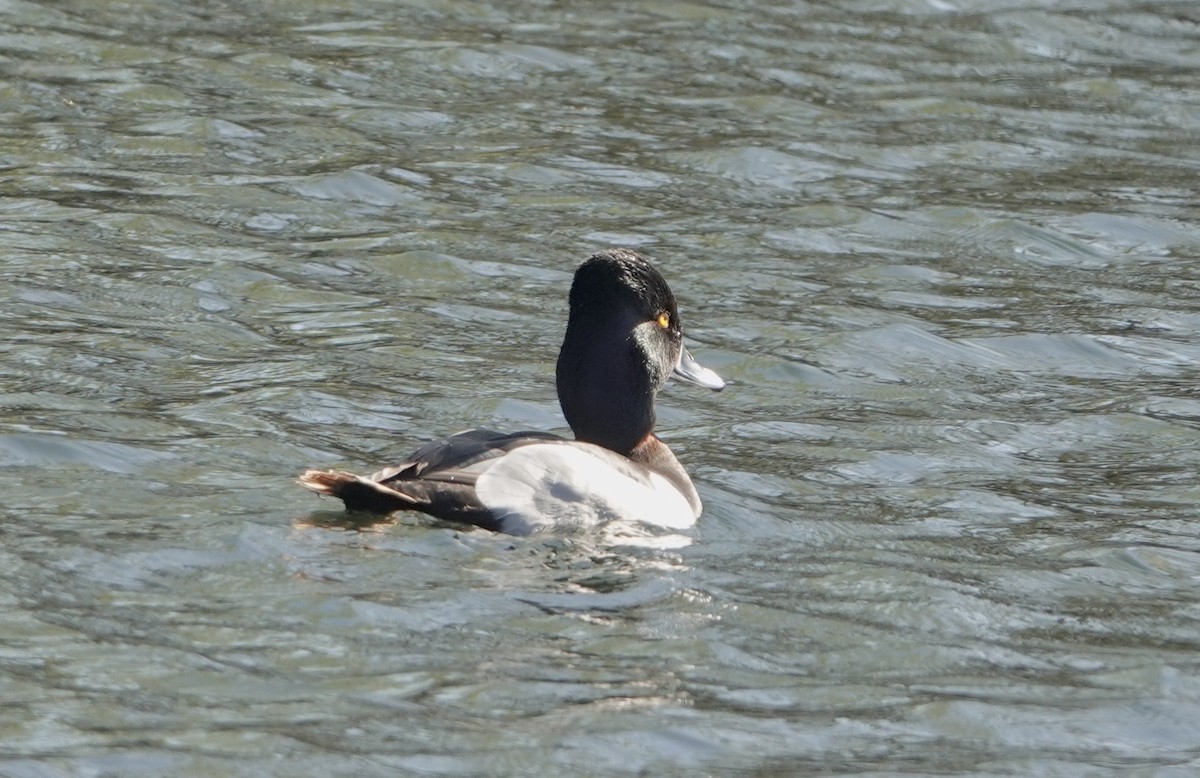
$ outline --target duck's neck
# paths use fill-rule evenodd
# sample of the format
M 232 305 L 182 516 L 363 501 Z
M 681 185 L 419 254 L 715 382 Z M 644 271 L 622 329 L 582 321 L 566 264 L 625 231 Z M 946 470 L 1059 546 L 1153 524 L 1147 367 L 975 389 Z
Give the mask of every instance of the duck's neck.
M 556 380 L 559 399 L 565 417 L 577 440 L 596 444 L 627 456 L 652 434 L 656 420 L 654 406 L 655 390 L 645 364 L 645 357 L 631 340 L 617 341 L 569 324 L 557 365 Z

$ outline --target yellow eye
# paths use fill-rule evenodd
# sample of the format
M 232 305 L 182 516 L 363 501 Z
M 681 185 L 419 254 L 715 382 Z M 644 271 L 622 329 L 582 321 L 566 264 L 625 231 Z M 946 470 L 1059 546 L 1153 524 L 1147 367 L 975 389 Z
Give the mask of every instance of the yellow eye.
M 659 327 L 663 329 L 667 329 L 670 325 L 670 318 L 667 312 L 662 312 L 657 316 L 656 322 Z

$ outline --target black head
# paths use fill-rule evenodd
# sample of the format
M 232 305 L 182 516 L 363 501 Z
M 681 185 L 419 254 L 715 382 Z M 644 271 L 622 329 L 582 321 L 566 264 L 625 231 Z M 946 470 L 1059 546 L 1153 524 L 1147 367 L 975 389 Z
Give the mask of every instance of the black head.
M 629 249 L 611 249 L 593 255 L 577 269 L 570 293 L 570 315 L 557 366 L 557 386 L 561 407 L 577 438 L 626 454 L 651 433 L 655 424 L 654 395 L 672 373 L 715 390 L 724 385 L 716 374 L 699 367 L 685 352 L 676 301 L 664 278 L 642 257 Z

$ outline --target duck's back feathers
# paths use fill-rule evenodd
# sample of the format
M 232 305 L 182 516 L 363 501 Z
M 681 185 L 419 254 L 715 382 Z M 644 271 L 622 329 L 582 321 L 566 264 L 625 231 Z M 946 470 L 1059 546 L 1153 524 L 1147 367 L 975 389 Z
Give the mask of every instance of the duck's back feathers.
M 484 429 L 471 429 L 423 445 L 410 455 L 406 461 L 379 471 L 371 476 L 371 480 L 386 483 L 395 480 L 419 479 L 443 482 L 474 484 L 477 474 L 469 468 L 482 461 L 500 456 L 517 447 L 540 441 L 564 441 L 561 437 L 548 433 L 533 431 L 505 433 Z
M 299 477 L 299 484 L 318 494 L 333 496 L 343 500 L 348 510 L 384 513 L 400 510 L 416 510 L 449 521 L 476 525 L 498 531 L 502 530 L 496 514 L 477 497 L 476 488 L 477 479 L 489 466 L 515 448 L 541 442 L 569 442 L 548 433 L 536 432 L 505 433 L 475 428 L 423 445 L 400 464 L 380 470 L 368 478 L 341 471 L 308 470 Z

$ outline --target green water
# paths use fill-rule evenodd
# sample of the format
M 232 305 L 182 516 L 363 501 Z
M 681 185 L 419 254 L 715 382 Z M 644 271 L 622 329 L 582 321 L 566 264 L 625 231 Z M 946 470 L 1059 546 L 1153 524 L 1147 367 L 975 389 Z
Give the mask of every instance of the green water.
M 1200 214 L 1196 194 L 1200 124 L 1200 16 L 1193 2 L 632 3 L 442 3 L 0 3 L 0 536 L 0 774 L 7 776 L 195 775 L 853 775 L 1188 776 L 1200 771 L 1200 536 L 1195 518 L 1200 460 Z M 552 381 L 571 270 L 594 249 L 630 245 L 649 255 L 675 287 L 693 354 L 731 382 L 721 395 L 671 385 L 660 399 L 660 431 L 692 473 L 707 507 L 697 528 L 658 547 L 607 535 L 507 538 L 410 517 L 360 533 L 292 482 L 306 466 L 375 470 L 428 439 L 469 427 L 562 429 Z

